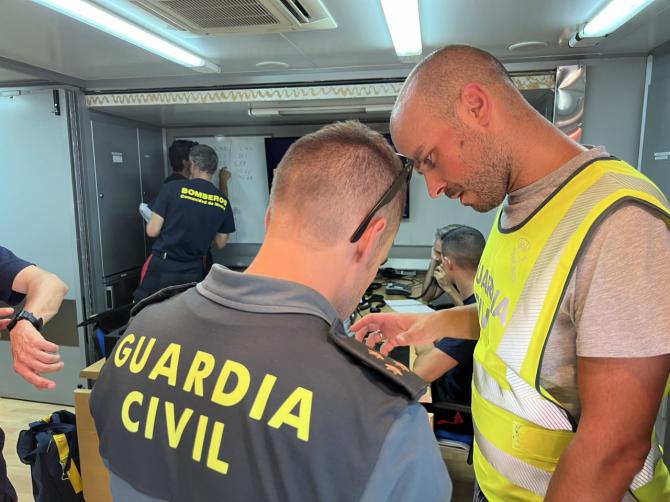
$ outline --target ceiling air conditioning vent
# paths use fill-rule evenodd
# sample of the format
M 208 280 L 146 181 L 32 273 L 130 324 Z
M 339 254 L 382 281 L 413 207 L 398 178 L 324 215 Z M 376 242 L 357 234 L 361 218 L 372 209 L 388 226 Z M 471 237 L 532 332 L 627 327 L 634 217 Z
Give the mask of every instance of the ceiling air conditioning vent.
M 129 0 L 134 4 L 161 20 L 179 29 L 201 35 L 213 35 L 233 33 L 261 33 L 282 32 L 336 28 L 337 24 L 323 4 L 321 0 Z

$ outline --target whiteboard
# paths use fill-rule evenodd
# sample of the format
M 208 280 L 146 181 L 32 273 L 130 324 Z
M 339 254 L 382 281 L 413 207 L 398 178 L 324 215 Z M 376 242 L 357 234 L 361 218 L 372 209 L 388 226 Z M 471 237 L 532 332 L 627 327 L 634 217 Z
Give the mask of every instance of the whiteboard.
M 267 173 L 264 136 L 233 137 L 229 136 L 215 136 L 213 137 L 181 137 L 176 139 L 186 139 L 210 146 L 216 151 L 219 159 L 219 167 L 226 166 L 231 173 L 231 177 L 228 182 L 228 193 L 233 210 L 235 220 L 236 232 L 230 235 L 230 243 L 259 244 L 263 242 L 265 235 L 265 214 L 269 201 L 269 191 Z M 218 187 L 218 172 L 211 181 Z

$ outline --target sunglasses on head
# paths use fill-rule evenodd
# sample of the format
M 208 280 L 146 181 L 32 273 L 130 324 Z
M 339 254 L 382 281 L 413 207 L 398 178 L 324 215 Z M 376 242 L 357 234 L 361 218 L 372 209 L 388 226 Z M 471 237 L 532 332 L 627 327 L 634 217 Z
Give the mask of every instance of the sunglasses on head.
M 409 185 L 413 170 L 414 161 L 400 154 L 397 155 L 403 163 L 403 167 L 389 188 L 363 219 L 350 238 L 350 242 L 354 243 L 358 241 L 370 223 L 375 214 L 383 207 L 392 201 L 395 196 L 404 185 Z

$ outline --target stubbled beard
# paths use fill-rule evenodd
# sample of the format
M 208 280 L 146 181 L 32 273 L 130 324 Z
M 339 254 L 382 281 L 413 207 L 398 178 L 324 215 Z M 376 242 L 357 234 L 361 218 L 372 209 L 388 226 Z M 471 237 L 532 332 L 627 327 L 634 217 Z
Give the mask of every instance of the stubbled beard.
M 466 154 L 464 160 L 469 169 L 470 175 L 464 184 L 464 190 L 475 194 L 475 201 L 469 205 L 478 212 L 487 212 L 500 205 L 506 197 L 513 160 L 511 154 L 493 139 L 487 140 L 478 135 L 465 131 L 461 136 Z

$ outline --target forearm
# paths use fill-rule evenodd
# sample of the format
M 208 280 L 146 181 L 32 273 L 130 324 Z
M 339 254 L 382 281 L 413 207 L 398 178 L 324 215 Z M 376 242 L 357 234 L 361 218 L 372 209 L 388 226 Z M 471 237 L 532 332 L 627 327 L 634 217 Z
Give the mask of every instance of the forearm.
M 60 279 L 56 275 L 42 270 L 40 274 L 33 277 L 27 286 L 26 292 L 26 301 L 24 309 L 43 319 L 46 324 L 57 312 L 68 290 L 68 286 Z
M 476 304 L 461 306 L 439 311 L 430 314 L 431 320 L 431 329 L 436 335 L 435 341 L 445 338 L 465 339 L 476 340 L 479 338 L 479 324 L 478 313 Z
M 434 345 L 432 344 L 422 344 L 418 345 L 415 345 L 414 348 L 417 358 L 422 355 L 434 349 Z
M 578 502 L 620 502 L 623 498 L 634 477 L 642 468 L 645 456 L 642 449 L 638 448 L 636 453 L 632 448 L 623 447 L 619 448 L 613 447 L 608 448 L 599 444 L 592 444 L 588 441 L 582 441 L 576 437 L 562 455 L 558 466 L 551 480 L 545 501 L 550 502 L 561 502 L 567 500 Z

